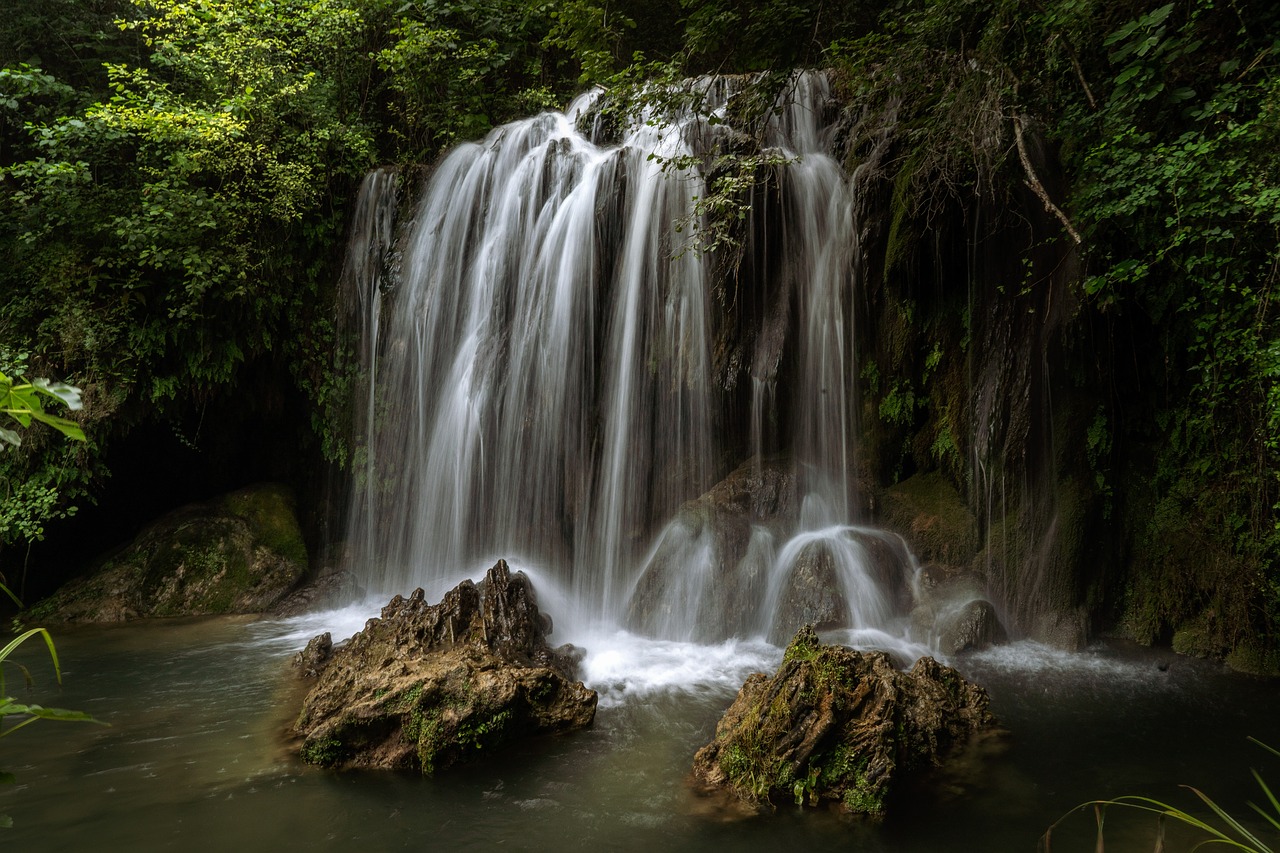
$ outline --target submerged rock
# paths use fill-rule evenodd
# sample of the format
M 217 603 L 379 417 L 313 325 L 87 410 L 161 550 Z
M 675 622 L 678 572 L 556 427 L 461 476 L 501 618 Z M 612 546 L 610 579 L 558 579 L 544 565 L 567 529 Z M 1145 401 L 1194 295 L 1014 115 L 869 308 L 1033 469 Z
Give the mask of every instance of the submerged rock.
M 539 610 L 528 578 L 499 561 L 479 585 L 465 580 L 434 605 L 427 604 L 420 588 L 407 599 L 397 596 L 321 668 L 317 683 L 305 700 L 294 731 L 303 738 L 300 754 L 308 763 L 341 768 L 417 769 L 429 775 L 525 736 L 572 731 L 592 724 L 598 695 L 571 677 L 575 661 L 572 647 L 550 648 L 545 639 L 550 622 Z
M 884 652 L 864 652 L 820 643 L 812 627 L 801 628 L 787 648 L 782 665 L 774 676 L 751 675 L 718 725 L 714 740 L 696 753 L 693 770 L 695 782 L 709 790 L 726 790 L 753 806 L 788 801 L 811 804 L 830 803 L 853 813 L 881 815 L 893 791 L 907 778 L 936 765 L 978 732 L 995 726 L 986 691 L 931 658 L 921 658 L 908 673 L 895 670 Z
M 89 575 L 73 581 L 31 609 L 25 617 L 33 621 L 78 622 L 118 622 L 147 617 L 257 613 L 271 609 L 299 583 L 307 572 L 308 556 L 296 516 L 293 496 L 284 485 L 266 484 L 242 489 L 204 504 L 192 505 L 171 512 L 142 531 L 135 540 Z

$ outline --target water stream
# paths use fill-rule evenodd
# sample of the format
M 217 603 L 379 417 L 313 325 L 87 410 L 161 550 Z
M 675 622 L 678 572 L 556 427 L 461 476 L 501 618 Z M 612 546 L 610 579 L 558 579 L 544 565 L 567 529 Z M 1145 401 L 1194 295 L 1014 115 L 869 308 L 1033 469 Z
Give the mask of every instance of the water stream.
M 825 610 L 816 621 L 885 629 L 898 609 L 855 537 L 834 532 L 854 522 L 853 446 L 856 441 L 852 333 L 858 239 L 850 183 L 831 154 L 830 85 L 821 73 L 792 77 L 757 134 L 763 157 L 754 198 L 777 208 L 766 224 L 753 209 L 742 233 L 745 257 L 767 257 L 740 295 L 715 267 L 706 207 L 720 155 L 743 144 L 728 118 L 747 81 L 737 77 L 690 80 L 679 107 L 647 107 L 610 142 L 588 119 L 600 94 L 583 95 L 566 113 L 547 113 L 498 128 L 482 141 L 461 145 L 439 164 L 421 189 L 398 186 L 385 169 L 370 174 L 357 207 L 344 283 L 363 335 L 369 397 L 348 531 L 349 563 L 371 592 L 387 596 L 420 586 L 438 593 L 497 556 L 535 566 L 567 595 L 572 616 L 672 640 L 788 635 L 800 625 L 784 611 Z M 761 472 L 767 455 L 779 454 L 788 497 L 766 511 L 753 507 L 727 520 L 719 503 L 692 519 L 684 508 L 744 462 Z M 819 604 L 789 580 L 804 560 L 834 563 L 820 579 L 837 580 L 843 602 Z M 401 192 L 415 198 L 394 239 L 386 221 Z M 738 298 L 763 305 L 732 320 Z M 741 519 L 755 530 L 727 530 Z

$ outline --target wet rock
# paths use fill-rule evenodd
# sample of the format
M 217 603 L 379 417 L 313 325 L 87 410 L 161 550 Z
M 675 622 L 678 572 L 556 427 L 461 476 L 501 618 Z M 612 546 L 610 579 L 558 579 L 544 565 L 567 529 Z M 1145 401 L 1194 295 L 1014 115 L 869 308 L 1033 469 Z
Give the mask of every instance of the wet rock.
M 984 649 L 1007 641 L 1007 635 L 991 602 L 984 599 L 975 599 L 941 613 L 936 624 L 937 638 L 936 648 L 943 654 L 954 655 L 967 651 Z
M 952 655 L 985 648 L 1008 641 L 1007 633 L 994 606 L 987 598 L 982 582 L 976 575 L 959 569 L 932 564 L 922 568 L 917 581 L 918 604 L 911 614 L 913 636 L 920 641 L 927 643 L 944 655 Z
M 814 805 L 826 802 L 853 813 L 882 815 L 899 786 L 940 763 L 974 735 L 995 726 L 986 691 L 930 658 L 921 658 L 909 672 L 894 670 L 886 653 L 858 651 L 820 643 L 811 626 L 800 630 L 786 650 L 782 665 L 774 676 L 751 675 L 718 725 L 714 740 L 695 754 L 693 772 L 695 783 L 709 791 L 729 791 L 738 799 L 754 806 L 792 802 Z
M 782 646 L 802 625 L 811 624 L 818 630 L 852 627 L 882 626 L 895 615 L 907 612 L 912 601 L 909 582 L 911 557 L 900 537 L 893 533 L 867 528 L 849 527 L 825 539 L 814 541 L 805 546 L 792 562 L 782 586 L 767 634 L 769 642 Z
M 510 572 L 505 562 L 499 560 L 479 585 L 465 580 L 434 605 L 427 604 L 420 588 L 407 599 L 397 596 L 367 626 L 333 654 L 304 703 L 294 731 L 302 738 L 301 755 L 309 763 L 342 768 L 414 769 L 429 774 L 489 752 L 524 736 L 572 731 L 590 725 L 596 708 L 597 695 L 572 677 L 576 649 L 551 649 L 545 638 L 550 623 L 538 610 L 533 590 L 525 574 Z
M 768 636 L 769 642 L 780 645 L 804 625 L 812 625 L 818 630 L 847 626 L 850 613 L 831 551 L 822 543 L 814 543 L 807 546 L 798 557 L 782 591 Z
M 352 572 L 332 564 L 323 568 L 315 579 L 305 583 L 271 608 L 271 615 L 282 618 L 287 618 L 318 610 L 336 608 L 350 602 L 362 599 L 366 593 Z
M 333 646 L 331 632 L 325 632 L 310 640 L 303 650 L 296 654 L 293 663 L 294 667 L 300 669 L 300 675 L 304 678 L 314 678 L 318 676 L 319 672 L 332 656 Z
M 27 614 L 30 620 L 61 622 L 117 622 L 146 617 L 254 613 L 267 611 L 283 599 L 306 575 L 308 560 L 291 493 L 285 486 L 265 484 L 236 491 L 208 503 L 184 507 L 161 518 L 139 534 L 134 541 L 87 576 L 70 582 Z
M 685 504 L 661 538 L 632 595 L 625 622 L 629 630 L 649 636 L 681 637 L 707 643 L 725 640 L 760 621 L 756 610 L 766 591 L 767 577 L 775 541 L 797 516 L 795 478 L 788 465 L 779 460 L 753 460 L 741 466 L 700 498 Z

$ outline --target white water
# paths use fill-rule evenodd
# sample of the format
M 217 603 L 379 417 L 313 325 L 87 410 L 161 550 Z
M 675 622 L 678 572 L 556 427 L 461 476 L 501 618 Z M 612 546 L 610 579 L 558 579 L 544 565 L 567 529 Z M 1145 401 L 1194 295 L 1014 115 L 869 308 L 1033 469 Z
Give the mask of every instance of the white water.
M 828 81 L 820 74 L 794 77 L 762 133 L 764 149 L 772 152 L 777 222 L 748 224 L 748 251 L 769 255 L 769 268 L 754 285 L 763 311 L 743 378 L 752 387 L 747 433 L 758 465 L 767 450 L 787 455 L 800 511 L 752 521 L 741 561 L 713 522 L 693 528 L 672 521 L 682 504 L 697 498 L 728 473 L 728 398 L 714 371 L 716 330 L 727 312 L 712 275 L 715 258 L 700 251 L 697 200 L 709 191 L 700 166 L 731 132 L 722 119 L 740 81 L 714 77 L 691 82 L 702 107 L 672 115 L 651 113 L 627 130 L 622 145 L 599 145 L 575 126 L 599 93 L 582 98 L 566 114 L 548 113 L 495 129 L 484 141 L 459 146 L 436 168 L 399 237 L 400 256 L 363 282 L 359 265 L 348 264 L 347 287 L 365 288 L 364 351 L 371 393 L 347 537 L 350 559 L 373 597 L 424 587 L 432 601 L 464 576 L 476 577 L 499 556 L 530 571 L 545 609 L 581 636 L 622 638 L 633 590 L 657 557 L 677 564 L 655 594 L 645 630 L 661 642 L 768 636 L 798 558 L 814 543 L 833 557 L 851 628 L 910 654 L 895 602 L 859 541 L 850 474 L 856 437 L 852 332 L 858 240 L 849 181 L 828 151 Z M 768 577 L 708 635 L 706 614 L 724 607 L 725 572 Z M 353 228 L 352 254 L 369 257 L 368 234 L 387 245 L 382 219 Z M 390 191 L 381 172 L 371 177 L 361 209 L 380 215 L 389 206 L 371 198 Z M 692 160 L 689 168 L 662 167 L 678 157 Z

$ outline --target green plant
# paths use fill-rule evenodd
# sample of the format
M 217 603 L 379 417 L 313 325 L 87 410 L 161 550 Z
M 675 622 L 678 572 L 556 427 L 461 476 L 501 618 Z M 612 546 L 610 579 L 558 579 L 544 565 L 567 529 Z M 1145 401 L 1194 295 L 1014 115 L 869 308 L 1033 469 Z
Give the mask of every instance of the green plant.
M 1183 809 L 1149 797 L 1129 795 L 1107 800 L 1096 800 L 1085 803 L 1073 810 L 1050 827 L 1041 839 L 1043 849 L 1049 853 L 1052 830 L 1071 814 L 1083 809 L 1094 810 L 1098 833 L 1097 851 L 1104 851 L 1103 834 L 1106 808 L 1117 807 L 1150 813 L 1157 816 L 1156 852 L 1163 850 L 1164 820 L 1172 820 L 1201 831 L 1209 836 L 1196 844 L 1194 850 L 1210 845 L 1223 845 L 1250 853 L 1275 853 L 1279 848 L 1266 841 L 1199 789 L 1189 786 L 1182 786 L 1193 793 L 1212 813 L 1212 817 L 1205 819 Z M 1266 806 L 1249 803 L 1250 807 L 1270 826 L 1280 833 L 1280 800 L 1256 770 L 1250 770 L 1266 800 Z M 1280 758 L 1280 752 L 1251 737 L 1249 740 Z
M 51 636 L 46 628 L 32 628 L 20 634 L 0 649 L 0 739 L 40 719 L 63 721 L 79 721 L 101 723 L 84 712 L 45 707 L 35 704 L 24 704 L 5 694 L 4 664 L 11 664 L 18 667 L 27 683 L 32 681 L 30 674 L 22 664 L 8 659 L 25 642 L 34 637 L 40 637 L 46 645 L 53 665 L 57 681 L 61 684 L 61 670 L 55 646 Z M 0 770 L 0 784 L 11 784 L 16 781 L 13 774 Z M 0 591 L 16 603 L 22 604 L 4 584 L 0 584 Z M 13 824 L 10 816 L 0 814 L 0 828 L 8 828 Z
M 84 441 L 85 435 L 79 424 L 71 420 L 50 414 L 45 410 L 42 398 L 46 397 L 58 401 L 74 412 L 82 407 L 80 389 L 62 382 L 56 383 L 41 379 L 17 384 L 10 376 L 0 373 L 0 411 L 25 429 L 34 421 L 46 424 L 75 440 Z M 15 447 L 21 446 L 21 436 L 14 430 L 0 426 L 0 452 L 8 445 Z

